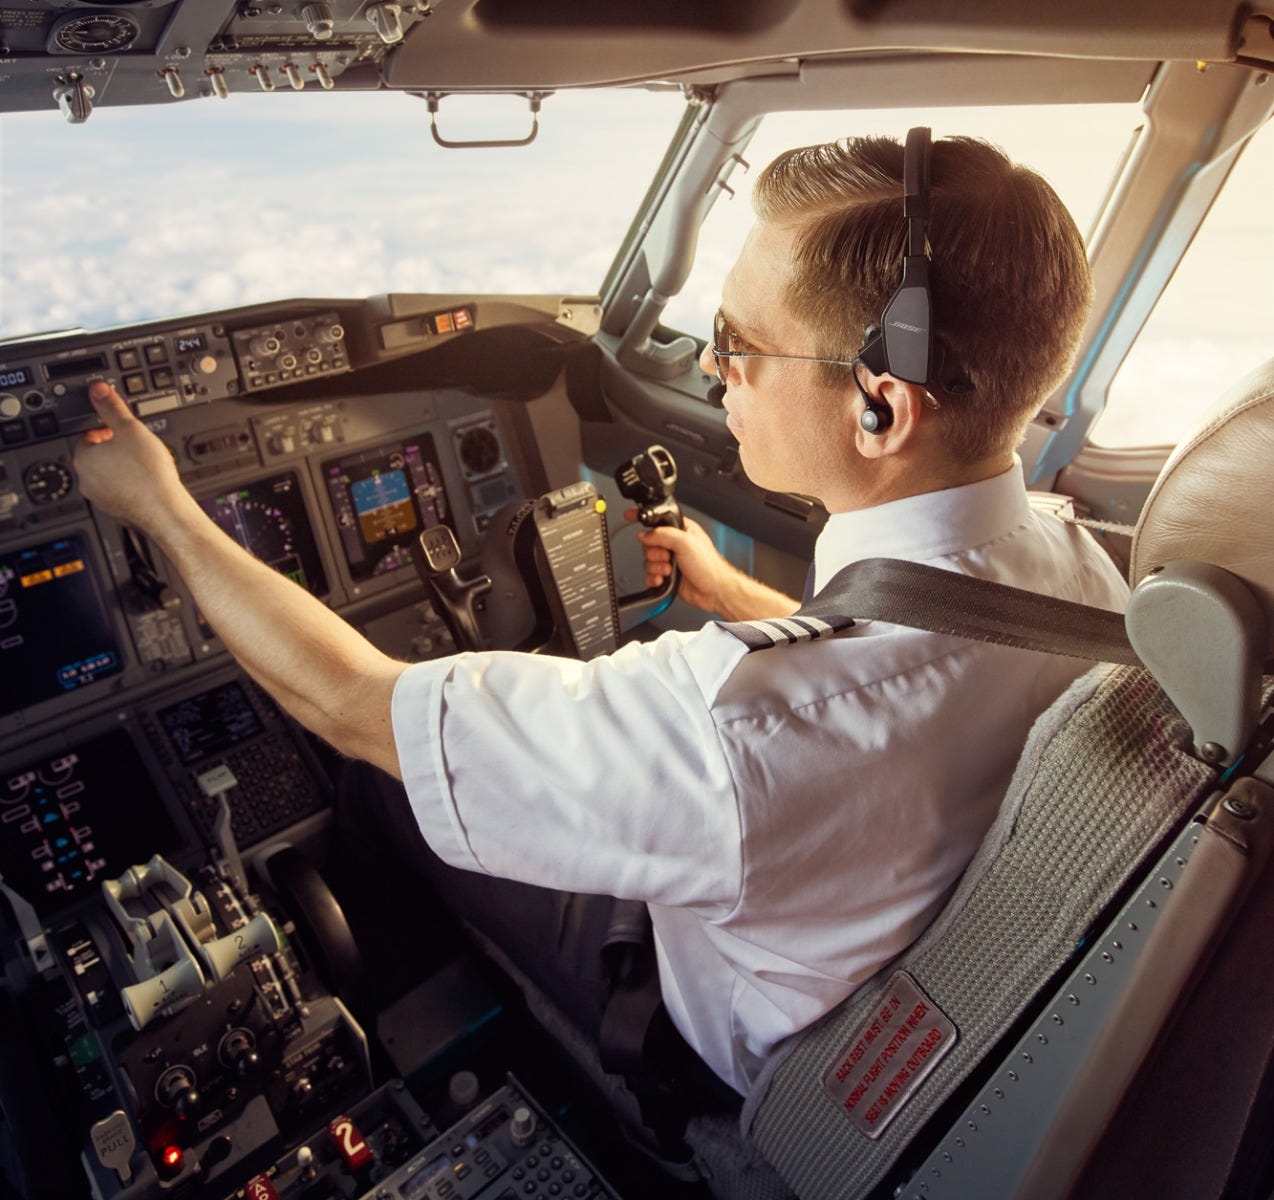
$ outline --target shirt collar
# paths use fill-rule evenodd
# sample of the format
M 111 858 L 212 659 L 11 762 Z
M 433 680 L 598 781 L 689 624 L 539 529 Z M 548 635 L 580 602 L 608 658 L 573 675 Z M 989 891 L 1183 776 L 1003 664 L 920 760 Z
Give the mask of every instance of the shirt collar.
M 885 557 L 916 561 L 926 561 L 982 545 L 1024 524 L 1030 512 L 1020 460 L 1015 459 L 1013 466 L 998 476 L 958 487 L 909 496 L 866 509 L 831 514 L 815 545 L 815 595 L 842 567 L 865 558 Z

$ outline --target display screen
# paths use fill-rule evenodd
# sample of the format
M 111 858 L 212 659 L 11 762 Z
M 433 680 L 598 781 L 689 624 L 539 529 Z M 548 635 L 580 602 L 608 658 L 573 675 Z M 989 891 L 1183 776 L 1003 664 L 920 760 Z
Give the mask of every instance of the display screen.
M 215 522 L 257 558 L 316 595 L 326 595 L 328 583 L 311 529 L 298 478 L 294 472 L 287 472 L 221 494 L 200 499 L 199 503 Z
M 105 370 L 108 364 L 104 354 L 97 353 L 66 360 L 45 363 L 45 371 L 49 380 L 58 380 L 80 375 L 90 372 Z
M 207 348 L 207 342 L 203 333 L 186 334 L 174 336 L 175 349 L 179 353 L 186 353 Z
M 100 890 L 102 880 L 118 876 L 133 865 L 176 848 L 180 837 L 128 732 L 114 729 L 73 748 L 0 772 L 0 870 L 6 883 L 43 916 L 79 896 Z
M 93 566 L 87 554 L 84 535 L 76 534 L 0 556 L 0 676 L 5 682 L 0 691 L 0 717 L 122 671 L 121 651 Z
M 34 381 L 30 367 L 13 367 L 0 371 L 0 387 L 16 387 L 33 385 Z
M 323 465 L 333 512 L 340 533 L 342 547 L 352 578 L 357 581 L 391 572 L 412 563 L 412 545 L 421 531 L 441 523 L 451 523 L 450 509 L 432 435 L 425 434 L 405 441 L 377 447 Z
M 228 748 L 262 732 L 264 728 L 239 682 L 233 681 L 158 711 L 157 716 L 183 765 L 188 765 L 210 755 L 218 754 Z

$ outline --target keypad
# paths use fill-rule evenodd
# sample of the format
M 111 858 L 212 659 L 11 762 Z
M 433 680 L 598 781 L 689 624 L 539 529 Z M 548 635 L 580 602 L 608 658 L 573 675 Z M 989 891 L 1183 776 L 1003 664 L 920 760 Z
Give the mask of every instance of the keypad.
M 271 733 L 231 748 L 222 757 L 237 781 L 227 796 L 231 810 L 231 829 L 239 847 L 249 846 L 325 806 L 325 801 L 295 746 L 282 733 Z M 195 802 L 195 818 L 206 835 L 211 835 L 219 805 L 215 799 L 201 795 Z

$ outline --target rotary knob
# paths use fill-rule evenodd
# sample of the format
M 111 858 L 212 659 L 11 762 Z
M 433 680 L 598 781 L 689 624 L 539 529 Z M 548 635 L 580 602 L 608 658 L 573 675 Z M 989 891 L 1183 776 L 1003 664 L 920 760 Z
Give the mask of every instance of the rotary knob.
M 0 397 L 0 417 L 7 420 L 16 418 L 22 414 L 22 404 L 18 397 L 10 393 L 2 393 Z
M 331 8 L 325 3 L 307 3 L 301 7 L 301 15 L 308 31 L 316 40 L 328 40 L 333 36 L 335 23 Z
M 510 1135 L 515 1145 L 524 1147 L 534 1140 L 536 1129 L 535 1116 L 527 1106 L 520 1106 L 515 1109 L 510 1122 Z

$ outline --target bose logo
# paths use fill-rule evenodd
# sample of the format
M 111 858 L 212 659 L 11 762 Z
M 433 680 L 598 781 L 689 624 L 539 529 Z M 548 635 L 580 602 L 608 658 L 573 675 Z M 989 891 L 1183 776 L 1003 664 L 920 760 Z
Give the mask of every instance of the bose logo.
M 892 320 L 888 322 L 892 327 L 899 328 L 906 331 L 914 333 L 926 333 L 926 328 L 895 320 Z

